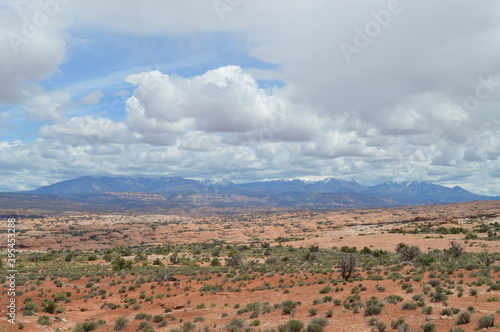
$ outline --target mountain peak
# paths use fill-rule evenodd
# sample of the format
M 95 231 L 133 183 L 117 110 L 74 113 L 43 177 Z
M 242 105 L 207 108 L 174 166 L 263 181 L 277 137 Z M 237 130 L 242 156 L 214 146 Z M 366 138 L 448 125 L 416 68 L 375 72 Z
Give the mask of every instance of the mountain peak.
M 139 192 L 164 194 L 173 193 L 199 193 L 201 188 L 205 187 L 218 186 L 218 190 L 228 194 L 273 196 L 274 195 L 296 195 L 327 194 L 351 194 L 374 195 L 405 204 L 421 204 L 463 202 L 474 200 L 494 199 L 498 198 L 473 194 L 458 186 L 451 188 L 424 181 L 389 181 L 375 186 L 365 187 L 352 180 L 349 181 L 330 177 L 322 180 L 294 179 L 270 180 L 250 183 L 236 184 L 225 178 L 219 178 L 200 181 L 178 177 L 168 176 L 153 178 L 129 177 L 98 177 L 86 176 L 60 182 L 31 191 L 31 193 L 40 194 L 74 195 L 83 194 L 92 194 L 104 192 Z

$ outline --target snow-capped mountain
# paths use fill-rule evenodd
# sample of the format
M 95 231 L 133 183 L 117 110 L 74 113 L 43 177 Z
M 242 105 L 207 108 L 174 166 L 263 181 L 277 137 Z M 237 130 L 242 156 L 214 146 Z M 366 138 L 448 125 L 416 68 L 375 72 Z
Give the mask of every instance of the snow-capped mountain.
M 350 194 L 367 201 L 369 195 L 375 196 L 386 199 L 386 204 L 389 200 L 395 204 L 424 204 L 461 202 L 477 200 L 500 199 L 496 197 L 484 196 L 471 193 L 458 186 L 451 188 L 423 181 L 390 181 L 378 185 L 367 187 L 361 185 L 355 181 L 350 181 L 334 178 L 327 178 L 319 181 L 297 179 L 277 180 L 270 180 L 240 184 L 236 184 L 225 178 L 201 181 L 170 176 L 154 178 L 98 177 L 85 176 L 75 179 L 64 181 L 35 189 L 30 193 L 41 194 L 73 195 L 109 192 L 136 192 L 155 193 L 216 194 L 256 196 L 263 197 L 280 196 L 280 198 L 272 198 L 281 203 L 286 195 L 286 201 L 303 201 L 312 198 L 319 199 L 317 194 Z

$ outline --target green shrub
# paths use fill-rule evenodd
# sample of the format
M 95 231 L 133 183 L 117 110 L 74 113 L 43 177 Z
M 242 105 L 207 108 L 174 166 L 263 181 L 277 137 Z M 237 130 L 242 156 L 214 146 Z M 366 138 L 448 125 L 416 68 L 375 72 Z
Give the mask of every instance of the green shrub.
M 423 331 L 424 332 L 437 332 L 436 328 L 434 323 L 425 323 L 427 324 L 423 324 L 421 327 Z
M 479 327 L 480 328 L 484 328 L 493 327 L 494 325 L 494 320 L 495 320 L 493 315 L 487 315 L 489 316 L 484 316 L 479 319 L 477 323 Z
M 398 329 L 401 325 L 405 324 L 405 321 L 403 317 L 399 317 L 395 320 L 391 321 L 391 328 L 396 329 Z
M 396 304 L 399 302 L 402 302 L 404 300 L 403 297 L 397 295 L 391 294 L 384 299 L 387 303 Z
M 57 307 L 57 305 L 51 300 L 49 300 L 42 309 L 42 311 L 47 313 L 52 314 L 56 311 Z
M 321 294 L 326 294 L 330 292 L 331 292 L 332 288 L 329 286 L 325 286 L 321 288 L 319 292 Z
M 144 321 L 140 323 L 137 329 L 139 331 L 154 332 L 154 330 L 151 325 L 146 321 Z M 185 331 L 193 331 L 194 329 L 194 324 L 189 322 L 185 322 L 181 327 L 182 330 Z M 187 324 L 191 324 L 192 325 L 188 325 L 193 327 L 192 329 L 188 329 L 184 330 L 184 326 Z
M 294 310 L 298 303 L 290 300 L 285 300 L 287 301 L 283 301 L 281 305 L 282 305 L 282 314 L 286 315 L 287 314 L 291 314 Z
M 418 306 L 415 302 L 405 302 L 401 307 L 402 310 L 416 310 Z
M 145 320 L 149 320 L 153 317 L 149 314 L 143 313 L 139 313 L 135 315 L 135 319 L 138 320 L 142 320 L 147 319 Z
M 279 332 L 299 332 L 303 330 L 304 328 L 304 323 L 298 320 L 289 320 L 286 324 L 282 325 L 279 326 L 278 329 Z
M 452 315 L 452 310 L 449 308 L 443 308 L 441 311 L 441 315 L 444 316 L 452 316 L 453 314 Z
M 367 306 L 365 310 L 364 315 L 365 317 L 370 316 L 378 315 L 382 312 L 382 308 L 378 305 L 373 304 L 368 306 Z
M 470 323 L 471 321 L 471 316 L 469 312 L 461 312 L 458 317 L 457 321 L 457 325 L 461 325 Z
M 243 319 L 239 318 L 233 318 L 230 323 L 226 325 L 226 330 L 233 332 L 241 331 L 240 330 L 244 328 L 245 323 Z
M 384 323 L 380 321 L 378 321 L 374 323 L 374 329 L 375 327 L 376 331 L 381 332 L 385 332 L 387 328 L 387 324 Z
M 27 302 L 26 302 L 22 309 L 23 311 L 23 315 L 26 316 L 34 316 L 37 310 L 37 305 L 34 303 L 30 301 L 29 301 Z
M 428 307 L 423 307 L 422 309 L 422 313 L 426 315 L 431 315 L 433 311 L 433 307 L 431 306 L 426 306 Z
M 87 332 L 96 330 L 99 326 L 100 325 L 98 322 L 94 321 L 87 321 L 77 324 L 75 327 L 74 332 Z
M 43 326 L 49 326 L 50 324 L 50 318 L 48 316 L 44 315 L 43 315 L 39 317 L 37 321 L 38 323 L 39 324 Z
M 119 330 L 123 330 L 128 326 L 129 322 L 125 317 L 120 317 L 116 319 L 114 327 L 114 330 L 119 331 Z

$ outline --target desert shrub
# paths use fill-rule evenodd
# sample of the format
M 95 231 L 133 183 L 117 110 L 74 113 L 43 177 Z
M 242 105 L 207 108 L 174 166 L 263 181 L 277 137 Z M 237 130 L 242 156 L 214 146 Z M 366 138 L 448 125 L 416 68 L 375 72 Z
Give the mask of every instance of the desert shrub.
M 439 286 L 441 285 L 441 281 L 436 279 L 432 279 L 430 280 L 429 280 L 428 284 L 432 286 L 433 287 Z
M 309 324 L 311 323 L 318 324 L 322 326 L 326 326 L 328 323 L 329 322 L 328 319 L 324 318 L 313 318 L 309 323 Z
M 49 326 L 50 324 L 50 318 L 47 316 L 43 315 L 39 317 L 37 321 L 38 323 L 39 324 L 43 326 Z
M 398 332 L 412 332 L 412 331 L 409 324 L 408 323 L 404 323 L 402 324 L 397 328 Z
M 414 295 L 412 298 L 412 300 L 419 302 L 423 302 L 424 301 L 424 297 L 420 294 L 416 294 L 418 295 Z
M 354 245 L 353 247 L 344 246 L 342 247 L 341 247 L 340 251 L 346 253 L 354 253 L 358 250 L 357 249 Z
M 417 257 L 416 262 L 421 265 L 428 266 L 436 262 L 436 257 L 432 255 L 428 254 L 422 254 Z
M 448 299 L 447 295 L 442 292 L 434 292 L 436 293 L 431 293 L 431 302 L 443 302 L 447 300 Z
M 37 306 L 34 302 L 28 301 L 27 301 L 23 307 L 22 309 L 23 311 L 23 315 L 26 316 L 34 316 L 37 310 Z
M 421 327 L 423 331 L 424 332 L 437 332 L 436 327 L 434 323 L 425 323 L 427 324 L 423 324 Z
M 391 328 L 396 329 L 398 329 L 401 325 L 405 324 L 405 321 L 403 317 L 399 317 L 395 320 L 391 321 Z
M 278 326 L 278 331 L 281 332 L 299 332 L 303 330 L 304 328 L 304 323 L 298 320 L 289 320 L 286 324 Z
M 467 324 L 471 322 L 471 316 L 469 312 L 461 312 L 459 315 L 456 323 L 459 325 Z
M 331 318 L 333 315 L 333 310 L 328 310 L 326 313 L 326 317 L 329 318 Z
M 315 308 L 310 308 L 308 311 L 309 315 L 312 316 L 316 316 L 317 312 L 317 309 Z
M 98 322 L 94 321 L 87 321 L 77 324 L 75 327 L 74 332 L 87 332 L 96 330 L 99 326 L 100 325 Z
M 385 302 L 393 304 L 397 304 L 398 302 L 402 302 L 404 300 L 403 297 L 396 295 L 392 294 L 388 296 L 384 299 Z
M 42 309 L 43 312 L 47 313 L 52 314 L 56 311 L 57 307 L 56 303 L 51 300 L 49 300 Z
M 149 320 L 153 317 L 149 314 L 143 313 L 139 313 L 135 315 L 135 319 L 138 320 Z
M 408 301 L 410 302 L 405 302 L 401 307 L 402 310 L 416 310 L 418 306 L 415 302 Z
M 233 318 L 230 323 L 226 325 L 226 328 L 228 331 L 235 332 L 239 331 L 244 327 L 245 323 L 243 319 L 239 318 Z
M 282 314 L 286 315 L 287 314 L 291 314 L 294 310 L 296 307 L 298 303 L 290 300 L 285 300 L 287 301 L 283 301 L 281 305 L 282 307 Z
M 433 310 L 433 307 L 431 306 L 426 306 L 428 307 L 423 307 L 422 309 L 422 313 L 426 315 L 428 315 L 432 314 Z
M 119 330 L 123 330 L 128 326 L 129 320 L 124 317 L 120 317 L 116 319 L 114 327 L 114 330 L 119 331 Z
M 449 308 L 443 308 L 441 311 L 441 315 L 444 316 L 452 316 L 453 314 L 452 315 L 452 310 Z
M 365 318 L 367 316 L 371 316 L 378 315 L 381 313 L 382 309 L 383 308 L 378 305 L 373 304 L 368 306 L 367 306 L 364 313 Z
M 480 328 L 484 328 L 493 327 L 494 325 L 494 316 L 492 315 L 487 315 L 489 316 L 484 316 L 479 319 L 477 323 L 479 327 Z
M 128 261 L 121 257 L 118 257 L 114 259 L 111 264 L 113 270 L 118 271 L 124 269 L 131 269 L 133 262 L 130 260 L 128 260 Z
M 374 326 L 374 330 L 380 332 L 385 332 L 387 328 L 387 324 L 384 323 L 380 321 L 376 321 L 373 325 Z
M 392 281 L 399 279 L 403 279 L 403 276 L 399 273 L 395 271 L 392 272 L 387 275 L 387 279 L 394 280 Z
M 137 330 L 139 331 L 154 332 L 154 330 L 151 325 L 146 321 L 142 321 L 138 326 Z M 191 322 L 187 322 L 181 326 L 181 330 L 184 331 L 193 331 L 194 329 L 194 324 L 190 323 Z M 193 327 L 193 329 L 184 330 L 184 325 L 188 324 L 187 323 L 191 324 Z
M 321 288 L 319 292 L 321 294 L 326 294 L 330 292 L 331 292 L 332 288 L 329 286 L 325 286 Z

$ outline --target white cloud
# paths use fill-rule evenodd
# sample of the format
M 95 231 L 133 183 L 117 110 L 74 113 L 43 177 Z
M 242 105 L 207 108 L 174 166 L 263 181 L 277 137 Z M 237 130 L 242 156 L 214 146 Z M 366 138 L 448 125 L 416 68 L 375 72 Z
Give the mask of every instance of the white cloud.
M 104 93 L 102 91 L 98 90 L 94 90 L 86 96 L 80 100 L 80 102 L 86 105 L 93 105 L 98 104 L 100 100 L 104 97 Z
M 29 119 L 35 121 L 40 121 L 55 122 L 62 121 L 68 108 L 72 105 L 71 98 L 71 94 L 65 91 L 59 90 L 48 93 L 38 95 L 25 104 L 24 108 Z
M 38 91 L 37 82 L 52 75 L 57 67 L 64 59 L 64 54 L 66 50 L 66 37 L 62 30 L 65 26 L 60 19 L 54 19 L 48 16 L 40 7 L 34 6 L 32 2 L 16 1 L 7 1 L 7 5 L 20 4 L 24 11 L 22 15 L 12 9 L 0 8 L 0 56 L 1 60 L 0 65 L 0 102 L 15 103 L 33 96 Z
M 63 140 L 66 144 L 74 146 L 98 146 L 107 143 L 115 143 L 126 144 L 129 142 L 130 136 L 125 124 L 113 121 L 106 118 L 93 118 L 89 116 L 83 116 L 79 117 L 73 117 L 65 122 L 52 125 L 45 125 L 40 128 L 40 136 L 43 138 L 52 138 L 58 140 Z
M 285 98 L 279 95 L 279 91 L 275 91 L 271 94 L 267 91 L 259 88 L 254 78 L 237 66 L 227 66 L 211 70 L 202 75 L 186 78 L 166 75 L 156 71 L 129 76 L 127 81 L 138 86 L 133 96 L 127 102 L 129 116 L 127 122 L 130 128 L 140 133 L 160 133 L 181 134 L 190 130 L 210 132 L 243 134 L 242 139 L 264 139 L 305 140 L 312 137 L 321 124 L 317 114 L 308 107 L 300 108 L 292 104 Z

